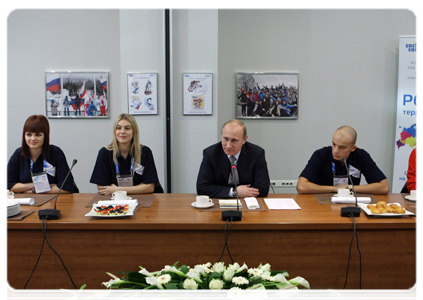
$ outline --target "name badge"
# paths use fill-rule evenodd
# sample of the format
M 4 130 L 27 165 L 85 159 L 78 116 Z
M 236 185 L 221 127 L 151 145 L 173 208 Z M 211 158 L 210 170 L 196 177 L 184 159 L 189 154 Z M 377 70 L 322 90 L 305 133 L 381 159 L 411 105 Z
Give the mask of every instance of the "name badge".
M 135 172 L 140 175 L 143 175 L 144 167 L 145 166 L 141 166 L 139 163 L 136 167 L 136 168 Z
M 118 186 L 123 187 L 129 187 L 133 186 L 133 177 L 130 175 L 120 175 L 122 176 L 117 176 L 117 180 Z
M 36 193 L 42 193 L 46 192 L 51 191 L 50 185 L 48 180 L 47 173 L 43 172 L 41 173 L 33 174 L 32 178 L 32 182 L 33 181 Z
M 359 170 L 351 165 L 350 164 L 349 171 L 350 175 L 356 178 L 360 178 L 361 174 L 360 170 Z
M 45 172 L 50 175 L 50 176 L 55 177 L 55 173 L 56 171 L 55 167 L 51 165 L 51 164 L 46 161 L 44 161 L 43 164 L 44 172 Z

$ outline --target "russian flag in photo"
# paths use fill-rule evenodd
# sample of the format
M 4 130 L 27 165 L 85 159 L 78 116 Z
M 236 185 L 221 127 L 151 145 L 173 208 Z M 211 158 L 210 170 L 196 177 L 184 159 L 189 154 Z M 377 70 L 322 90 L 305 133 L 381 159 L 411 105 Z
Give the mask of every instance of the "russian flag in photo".
M 100 81 L 104 89 L 107 89 L 107 82 L 106 78 L 100 78 Z
M 80 97 L 81 99 L 85 97 L 86 94 L 86 90 L 85 81 L 81 89 Z
M 60 86 L 61 88 L 60 81 L 60 75 L 54 75 L 49 82 L 47 82 L 46 86 L 46 90 L 48 91 L 55 92 L 60 91 Z

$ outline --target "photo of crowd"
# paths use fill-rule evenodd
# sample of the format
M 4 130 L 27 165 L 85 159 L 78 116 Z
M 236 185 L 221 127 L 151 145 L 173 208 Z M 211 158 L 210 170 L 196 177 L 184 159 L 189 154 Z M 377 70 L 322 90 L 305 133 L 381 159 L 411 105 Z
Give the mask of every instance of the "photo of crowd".
M 296 73 L 236 73 L 237 92 L 236 107 L 236 118 L 268 118 L 291 119 L 297 119 L 298 115 L 299 75 Z
M 97 117 L 95 118 L 109 117 L 108 96 L 108 72 L 102 72 L 87 73 L 71 72 L 62 73 L 58 72 L 46 72 L 46 116 L 49 118 L 88 118 Z

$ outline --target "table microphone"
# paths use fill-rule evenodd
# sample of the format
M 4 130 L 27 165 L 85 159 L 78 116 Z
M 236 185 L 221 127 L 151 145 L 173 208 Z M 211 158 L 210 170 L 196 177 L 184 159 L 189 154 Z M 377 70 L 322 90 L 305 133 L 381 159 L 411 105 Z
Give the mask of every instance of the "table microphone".
M 57 199 L 68 177 L 77 161 L 78 160 L 74 159 L 72 165 L 63 182 L 58 193 L 57 194 L 55 198 L 54 209 L 46 209 L 40 210 L 38 211 L 39 219 L 57 220 L 60 216 L 60 210 L 57 210 L 56 207 Z
M 355 197 L 355 207 L 348 206 L 346 207 L 342 207 L 341 210 L 341 216 L 344 217 L 350 217 L 352 213 L 354 217 L 360 217 L 361 212 L 361 208 L 359 207 L 358 206 L 357 202 L 358 202 L 356 193 L 353 182 L 349 173 L 348 165 L 346 160 L 347 159 L 343 158 L 342 159 L 345 165 L 347 172 L 347 174 L 352 186 L 354 195 Z
M 222 220 L 227 221 L 227 220 L 232 221 L 241 221 L 242 217 L 242 211 L 239 211 L 239 203 L 238 194 L 236 191 L 237 201 L 237 208 L 236 212 L 235 210 L 222 211 Z M 239 179 L 236 166 L 232 164 L 231 171 L 231 175 L 233 179 L 234 177 L 234 186 L 235 192 L 237 189 L 237 182 Z

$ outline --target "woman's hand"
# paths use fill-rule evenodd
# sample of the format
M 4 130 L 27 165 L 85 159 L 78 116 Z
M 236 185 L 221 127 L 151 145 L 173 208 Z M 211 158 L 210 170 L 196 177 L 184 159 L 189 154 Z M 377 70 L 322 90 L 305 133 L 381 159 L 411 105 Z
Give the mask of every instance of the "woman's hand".
M 98 188 L 98 193 L 101 195 L 111 195 L 116 191 L 118 190 L 118 186 L 117 186 L 114 184 L 107 186 L 97 186 Z

